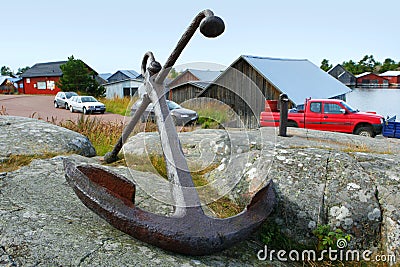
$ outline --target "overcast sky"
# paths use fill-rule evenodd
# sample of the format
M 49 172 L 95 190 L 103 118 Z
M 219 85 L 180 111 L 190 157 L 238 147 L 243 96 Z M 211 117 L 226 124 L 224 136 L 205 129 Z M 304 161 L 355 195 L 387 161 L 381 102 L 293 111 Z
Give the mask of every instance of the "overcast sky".
M 203 0 L 170 1 L 98 0 L 23 0 L 21 1 L 3 1 L 1 5 L 2 37 L 0 44 L 0 66 L 9 66 L 15 73 L 19 67 L 31 66 L 37 63 L 66 60 L 69 55 L 81 59 L 99 73 L 112 73 L 117 70 L 132 69 L 139 72 L 143 54 L 147 51 L 152 51 L 159 62 L 163 64 L 192 19 L 202 10 L 208 8 L 225 20 L 226 32 L 216 39 L 206 39 L 197 32 L 176 64 L 196 62 L 208 62 L 229 65 L 241 55 L 248 55 L 283 58 L 307 59 L 319 66 L 324 57 L 333 65 L 352 59 L 357 61 L 367 54 L 371 54 L 382 63 L 386 57 L 400 62 L 400 21 L 399 16 L 400 0 L 339 0 L 333 1 L 311 0 L 278 0 L 274 1 L 264 0 L 229 1 Z

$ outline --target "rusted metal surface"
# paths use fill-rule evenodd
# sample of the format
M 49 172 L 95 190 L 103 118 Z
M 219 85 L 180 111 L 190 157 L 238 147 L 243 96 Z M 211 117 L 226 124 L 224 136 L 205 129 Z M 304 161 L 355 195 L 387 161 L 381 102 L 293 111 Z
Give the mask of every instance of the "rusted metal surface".
M 212 218 L 205 215 L 180 144 L 177 132 L 166 102 L 165 91 L 163 83 L 168 73 L 198 27 L 206 37 L 216 37 L 224 31 L 224 22 L 209 10 L 205 10 L 197 15 L 180 40 L 163 67 L 156 61 L 152 52 L 147 52 L 144 56 L 141 66 L 142 74 L 145 79 L 143 87 L 139 89 L 141 104 L 124 130 L 122 135 L 112 152 L 107 154 L 105 158 L 107 162 L 115 161 L 120 150 L 144 111 L 150 103 L 154 103 L 154 110 L 167 170 L 167 174 L 174 205 L 174 214 L 169 217 L 159 215 L 142 210 L 135 206 L 134 202 L 135 192 L 135 185 L 125 178 L 101 168 L 88 166 L 77 166 L 65 159 L 64 164 L 67 180 L 83 203 L 106 220 L 115 227 L 142 241 L 155 245 L 167 250 L 190 255 L 203 255 L 222 250 L 247 237 L 266 219 L 272 210 L 275 203 L 275 196 L 270 182 L 254 196 L 251 202 L 244 211 L 233 217 L 225 219 Z
M 275 202 L 275 198 L 272 188 L 272 181 L 257 193 L 245 210 L 236 216 L 225 219 L 212 218 L 205 215 L 200 207 L 188 207 L 184 216 L 178 217 L 167 217 L 144 211 L 134 205 L 135 185 L 125 178 L 101 168 L 90 166 L 75 166 L 71 161 L 65 161 L 66 178 L 84 204 L 118 229 L 140 240 L 157 246 L 166 250 L 189 255 L 204 255 L 214 253 L 229 247 L 239 241 L 246 239 L 268 216 L 272 210 Z

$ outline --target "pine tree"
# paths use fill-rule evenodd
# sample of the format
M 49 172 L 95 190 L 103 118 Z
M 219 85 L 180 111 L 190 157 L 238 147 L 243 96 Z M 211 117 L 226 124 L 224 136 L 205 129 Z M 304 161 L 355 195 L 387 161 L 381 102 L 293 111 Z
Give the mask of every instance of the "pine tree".
M 65 91 L 69 91 L 78 92 L 82 94 L 91 95 L 97 97 L 102 96 L 105 92 L 105 88 L 99 85 L 95 78 L 94 72 L 89 70 L 87 66 L 81 60 L 77 59 L 76 60 L 73 55 L 70 57 L 68 57 L 68 61 L 64 64 L 60 66 L 63 73 L 63 75 L 60 79 L 57 85 L 61 90 Z

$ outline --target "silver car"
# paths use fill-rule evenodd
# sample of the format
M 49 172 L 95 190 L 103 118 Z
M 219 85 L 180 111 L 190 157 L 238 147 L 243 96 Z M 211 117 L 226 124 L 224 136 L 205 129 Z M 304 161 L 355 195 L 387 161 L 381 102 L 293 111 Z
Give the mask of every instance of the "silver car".
M 78 96 L 78 94 L 74 92 L 58 92 L 55 97 L 54 100 L 54 104 L 55 108 L 63 107 L 64 108 L 69 109 L 68 104 L 69 99 L 73 96 Z
M 174 121 L 175 125 L 185 125 L 193 123 L 198 120 L 198 116 L 197 112 L 192 110 L 181 107 L 180 105 L 172 101 L 168 100 L 167 99 L 167 104 L 170 111 L 172 117 Z M 147 108 L 141 117 L 141 121 L 143 122 L 148 121 L 155 121 L 154 105 L 151 103 Z M 142 101 L 138 101 L 132 106 L 131 111 L 131 117 L 136 112 Z

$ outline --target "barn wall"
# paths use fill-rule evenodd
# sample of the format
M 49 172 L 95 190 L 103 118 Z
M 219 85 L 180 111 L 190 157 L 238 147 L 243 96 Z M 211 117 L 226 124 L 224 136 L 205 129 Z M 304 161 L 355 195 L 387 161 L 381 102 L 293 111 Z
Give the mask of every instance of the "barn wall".
M 278 100 L 281 92 L 278 90 L 271 84 L 256 70 L 243 59 L 240 59 L 223 73 L 201 96 L 218 99 L 231 107 L 240 117 L 244 124 L 248 128 L 255 128 L 259 127 L 259 113 L 265 109 L 265 99 L 272 100 Z
M 168 86 L 170 88 L 176 87 L 178 85 L 186 83 L 190 81 L 199 81 L 199 79 L 191 73 L 192 72 L 187 71 L 173 80 Z
M 188 100 L 196 98 L 198 95 L 202 90 L 202 89 L 198 87 L 191 84 L 186 84 L 179 86 L 170 90 L 168 99 L 171 100 L 179 104 Z
M 375 74 L 371 73 L 358 78 L 357 79 L 357 86 L 364 87 L 380 87 L 385 86 L 385 87 L 389 86 L 389 82 L 384 78 Z

